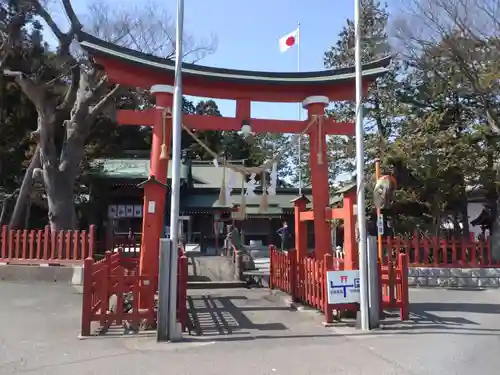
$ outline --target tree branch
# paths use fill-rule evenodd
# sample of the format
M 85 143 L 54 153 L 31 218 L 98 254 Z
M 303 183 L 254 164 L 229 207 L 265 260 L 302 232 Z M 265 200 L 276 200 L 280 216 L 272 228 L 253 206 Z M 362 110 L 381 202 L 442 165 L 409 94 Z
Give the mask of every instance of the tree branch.
M 39 114 L 43 114 L 44 109 L 46 94 L 44 87 L 35 83 L 34 81 L 25 74 L 21 72 L 17 72 L 8 70 L 4 70 L 4 75 L 6 76 L 15 77 L 15 80 L 23 92 L 28 98 L 31 102 L 32 101 Z
M 79 86 L 80 79 L 81 73 L 79 65 L 74 65 L 71 69 L 71 83 L 67 90 L 64 98 L 61 104 L 56 109 L 64 113 L 68 112 L 74 104 L 76 99 Z
M 105 106 L 113 99 L 120 89 L 122 87 L 119 85 L 115 85 L 115 87 L 98 102 L 91 110 L 89 114 L 92 118 L 95 118 L 98 114 L 102 112 Z

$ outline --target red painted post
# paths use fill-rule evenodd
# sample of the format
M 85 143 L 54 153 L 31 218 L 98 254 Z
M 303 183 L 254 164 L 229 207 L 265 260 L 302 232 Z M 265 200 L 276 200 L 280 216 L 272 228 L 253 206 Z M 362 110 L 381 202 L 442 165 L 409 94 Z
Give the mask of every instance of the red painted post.
M 378 275 L 379 295 L 379 303 L 380 317 L 384 317 L 384 308 L 383 303 L 384 299 L 383 297 L 384 293 L 384 289 L 382 273 L 382 268 L 381 259 L 378 259 L 377 265 L 378 269 Z
M 14 230 L 8 230 L 8 240 L 7 253 L 7 257 L 9 260 L 13 258 L 14 244 Z
M 152 129 L 152 143 L 150 157 L 149 181 L 144 186 L 144 196 L 142 230 L 141 246 L 139 271 L 140 275 L 149 277 L 153 283 L 156 278 L 159 267 L 159 240 L 164 230 L 164 223 L 165 204 L 167 193 L 167 180 L 169 160 L 169 154 L 168 150 L 171 142 L 172 117 L 165 111 L 172 108 L 173 98 L 173 87 L 162 85 L 152 87 L 150 91 L 156 98 L 156 107 L 154 111 L 154 123 Z M 149 309 L 150 300 L 148 292 L 139 298 L 141 308 Z M 151 287 L 156 290 L 157 284 Z
M 296 250 L 289 250 L 287 253 L 288 260 L 287 265 L 288 265 L 289 279 L 288 277 L 289 283 L 289 288 L 290 294 L 292 301 L 297 302 L 297 259 Z
M 272 290 L 274 289 L 274 282 L 275 262 L 275 250 L 273 245 L 271 245 L 269 246 L 270 252 L 270 263 L 269 282 L 269 289 Z
M 62 230 L 58 232 L 57 239 L 57 259 L 60 260 L 63 258 L 64 242 L 64 230 L 63 232 Z
M 21 230 L 16 230 L 15 233 L 15 242 L 14 257 L 15 259 L 19 259 L 21 255 Z
M 35 237 L 36 232 L 35 230 L 31 230 L 28 235 L 29 243 L 29 251 L 28 255 L 29 259 L 37 259 L 38 261 L 38 258 L 35 258 L 35 245 L 36 235 Z
M 88 257 L 93 257 L 95 244 L 95 225 L 91 225 L 89 229 L 88 249 Z
M 72 246 L 72 252 L 71 250 L 72 259 L 77 261 L 81 259 L 85 259 L 84 257 L 80 258 L 80 246 L 81 248 L 80 236 L 81 232 L 79 231 L 73 231 Z
M 72 260 L 71 247 L 71 231 L 67 231 L 63 234 L 65 235 L 64 248 L 64 253 L 65 253 L 63 258 L 68 261 Z
M 36 259 L 41 260 L 42 258 L 42 248 L 43 234 L 42 230 L 37 230 L 36 233 Z
M 91 323 L 92 295 L 92 286 L 93 258 L 88 258 L 84 260 L 83 279 L 83 293 L 82 304 L 81 327 L 81 336 L 90 336 Z
M 296 278 L 297 283 L 296 288 L 297 292 L 296 296 L 303 295 L 304 279 L 304 270 L 303 261 L 307 256 L 307 222 L 300 220 L 301 212 L 304 212 L 309 201 L 304 195 L 302 195 L 292 201 L 294 205 L 294 219 L 295 233 L 296 265 L 295 272 L 297 273 Z
M 420 249 L 421 245 L 419 240 L 419 238 L 420 240 L 418 231 L 415 230 L 413 234 L 414 254 L 414 260 L 415 264 L 420 264 L 424 263 L 421 258 L 420 255 Z M 424 255 L 425 257 L 425 253 L 424 251 Z
M 392 309 L 395 299 L 395 285 L 396 279 L 395 274 L 394 263 L 391 259 L 391 261 L 389 261 L 387 266 L 388 274 L 388 283 L 389 305 Z
M 408 258 L 405 254 L 401 254 L 399 258 L 399 266 L 401 270 L 401 298 L 402 306 L 400 310 L 400 318 L 404 321 L 409 319 L 409 290 L 408 273 L 409 275 L 408 268 Z
M 44 234 L 43 239 L 44 239 L 43 252 L 43 259 L 45 260 L 49 259 L 49 252 L 50 246 L 51 234 L 49 226 L 45 226 L 44 230 Z
M 8 255 L 7 253 L 8 243 L 8 226 L 4 225 L 3 227 L 2 225 L 1 240 L 1 246 L 0 259 L 6 259 Z
M 111 272 L 112 258 L 111 260 L 112 254 L 109 250 L 105 253 L 104 266 L 104 270 L 100 285 L 99 286 L 100 290 L 101 310 L 100 316 L 101 316 L 100 322 L 101 326 L 105 325 L 107 321 L 107 312 L 109 309 L 109 301 L 111 285 L 110 278 Z
M 345 193 L 343 201 L 344 223 L 344 270 L 352 270 L 357 269 L 358 261 L 358 253 L 356 237 L 356 219 L 354 215 L 354 206 L 356 202 L 356 191 L 350 191 Z
M 328 300 L 328 296 L 327 275 L 328 271 L 333 270 L 333 256 L 330 254 L 324 254 L 323 271 L 323 284 L 321 288 L 322 292 L 322 298 L 325 320 L 325 324 L 329 324 L 333 323 L 333 308 L 329 305 Z
M 315 251 L 316 259 L 323 259 L 323 255 L 331 252 L 332 245 L 330 224 L 327 220 L 326 214 L 326 210 L 329 206 L 330 197 L 329 192 L 327 147 L 325 130 L 322 124 L 324 119 L 325 109 L 329 102 L 328 98 L 321 96 L 312 96 L 305 99 L 302 106 L 307 109 L 309 121 L 316 121 L 308 131 L 310 150 L 310 167 L 312 184 L 313 200 L 314 223 L 315 245 Z
M 23 230 L 22 235 L 22 240 L 21 238 L 22 246 L 22 253 L 21 258 L 23 259 L 27 259 L 28 241 L 28 230 Z

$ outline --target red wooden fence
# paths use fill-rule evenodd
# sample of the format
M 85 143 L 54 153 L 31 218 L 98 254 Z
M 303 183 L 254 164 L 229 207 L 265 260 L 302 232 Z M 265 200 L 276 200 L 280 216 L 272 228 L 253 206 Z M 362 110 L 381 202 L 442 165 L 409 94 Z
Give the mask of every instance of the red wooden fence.
M 124 257 L 121 251 L 113 253 L 107 251 L 103 260 L 95 262 L 89 257 L 85 261 L 83 287 L 83 295 L 81 325 L 81 336 L 90 336 L 92 322 L 99 322 L 100 330 L 104 331 L 114 324 L 120 326 L 127 322 L 132 329 L 138 330 L 143 321 L 150 327 L 156 325 L 156 294 L 157 276 L 138 275 L 138 259 Z M 188 261 L 183 254 L 179 257 L 178 274 L 178 318 L 184 329 L 187 324 L 188 314 L 186 305 L 187 291 Z M 113 296 L 117 297 L 115 303 L 110 307 L 110 299 Z M 146 308 L 140 308 L 139 299 Z M 132 301 L 129 305 L 125 301 Z
M 396 262 L 390 261 L 385 265 L 379 264 L 379 287 L 381 288 L 380 299 L 380 306 L 381 312 L 385 309 L 399 309 L 400 313 L 400 320 L 409 320 L 409 296 L 408 273 L 408 266 L 407 255 L 401 253 L 398 257 Z
M 491 253 L 491 242 L 490 238 L 483 240 L 468 239 L 470 240 L 443 239 L 438 237 L 427 237 L 420 234 L 414 234 L 413 236 L 403 237 L 388 237 L 384 238 L 383 248 L 384 252 L 383 257 L 383 263 L 386 264 L 390 260 L 396 261 L 400 253 L 407 254 L 410 267 L 436 267 L 477 268 L 500 267 L 500 261 L 493 259 Z
M 348 310 L 355 311 L 359 309 L 359 304 L 332 305 L 328 303 L 327 276 L 327 271 L 337 271 L 345 269 L 341 259 L 334 258 L 329 254 L 325 255 L 324 259 L 316 259 L 309 257 L 297 260 L 296 250 L 280 251 L 271 245 L 270 251 L 271 255 L 270 276 L 270 289 L 278 289 L 289 294 L 293 300 L 314 307 L 325 314 L 325 321 L 330 324 L 333 320 L 333 310 Z M 396 263 L 390 261 L 387 265 L 379 266 L 380 297 L 381 309 L 400 309 L 401 320 L 407 320 L 409 316 L 408 267 L 407 256 L 401 253 Z
M 9 230 L 7 226 L 2 227 L 0 239 L 0 262 L 10 264 L 68 264 L 83 263 L 86 258 L 93 256 L 95 248 L 95 228 L 92 224 L 88 231 L 67 231 L 51 232 L 48 226 L 43 230 Z

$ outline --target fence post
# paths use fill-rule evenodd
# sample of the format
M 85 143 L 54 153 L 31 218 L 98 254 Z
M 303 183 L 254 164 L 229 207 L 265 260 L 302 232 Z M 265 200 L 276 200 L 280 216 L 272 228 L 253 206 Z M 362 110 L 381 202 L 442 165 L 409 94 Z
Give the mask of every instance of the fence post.
M 269 289 L 272 290 L 274 289 L 274 271 L 275 263 L 274 265 L 275 259 L 275 249 L 273 245 L 271 245 L 269 246 L 270 252 L 270 262 L 269 279 L 268 283 L 269 285 Z
M 384 315 L 384 308 L 383 303 L 384 297 L 383 299 L 384 293 L 384 289 L 385 287 L 383 283 L 382 270 L 382 259 L 378 259 L 377 265 L 378 267 L 378 275 L 379 293 L 380 291 L 379 298 L 379 314 L 380 312 L 379 318 L 383 317 Z
M 399 266 L 401 270 L 401 302 L 400 317 L 403 321 L 409 319 L 409 297 L 408 266 L 408 257 L 404 254 L 400 254 L 399 261 Z
M 82 304 L 81 327 L 81 337 L 90 336 L 91 323 L 92 295 L 92 278 L 93 258 L 86 258 L 84 262 L 83 277 L 83 293 Z
M 92 258 L 94 253 L 95 239 L 95 225 L 90 225 L 89 230 L 89 236 L 88 253 L 88 257 Z
M 291 298 L 293 302 L 297 302 L 297 261 L 296 250 L 289 250 L 287 255 L 289 262 L 288 261 L 289 267 L 288 271 L 289 273 L 289 278 L 288 278 L 290 285 L 289 287 Z
M 4 259 L 7 258 L 7 246 L 8 240 L 7 235 L 8 231 L 8 227 L 9 226 L 5 225 L 3 227 L 2 225 L 1 239 L 0 237 L 1 242 L 1 246 L 0 259 Z
M 329 304 L 328 301 L 327 275 L 327 272 L 333 270 L 333 258 L 332 254 L 324 254 L 323 271 L 322 269 L 323 278 L 321 288 L 321 294 L 323 301 L 323 305 L 325 321 L 325 324 L 329 324 L 333 323 L 333 310 Z

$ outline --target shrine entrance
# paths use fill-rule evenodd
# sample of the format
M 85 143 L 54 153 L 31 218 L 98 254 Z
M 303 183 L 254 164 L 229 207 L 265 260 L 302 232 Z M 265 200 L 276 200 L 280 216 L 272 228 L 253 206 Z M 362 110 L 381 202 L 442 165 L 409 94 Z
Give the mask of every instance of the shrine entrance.
M 266 132 L 304 134 L 308 136 L 310 147 L 310 163 L 312 182 L 312 211 L 306 212 L 302 200 L 298 200 L 295 219 L 297 231 L 303 221 L 310 220 L 314 221 L 315 256 L 319 259 L 332 252 L 331 228 L 328 220 L 339 217 L 329 206 L 329 190 L 327 148 L 326 137 L 330 135 L 354 136 L 354 123 L 337 122 L 333 118 L 325 116 L 325 108 L 333 101 L 354 100 L 355 72 L 352 68 L 303 73 L 282 73 L 260 72 L 215 68 L 189 64 L 182 64 L 183 90 L 185 95 L 218 99 L 236 100 L 236 117 L 220 117 L 200 115 L 183 115 L 183 127 L 190 134 L 196 136 L 196 131 L 214 130 L 239 131 L 244 127 L 254 133 Z M 139 111 L 129 110 L 117 110 L 117 122 L 123 126 L 152 126 L 152 143 L 149 178 L 144 184 L 144 200 L 139 275 L 151 278 L 153 284 L 147 293 L 154 293 L 157 289 L 159 253 L 159 240 L 164 231 L 165 203 L 167 192 L 167 173 L 172 124 L 171 109 L 173 102 L 174 62 L 135 51 L 109 43 L 82 32 L 79 36 L 80 44 L 106 72 L 110 81 L 132 87 L 147 89 L 155 96 L 156 104 L 154 108 Z M 307 112 L 305 121 L 260 119 L 252 118 L 251 103 L 256 101 L 282 103 L 302 103 Z M 363 86 L 364 92 L 376 78 L 385 74 L 390 61 L 389 57 L 363 66 Z M 357 263 L 357 253 L 353 240 L 345 249 L 346 263 L 353 264 Z M 298 256 L 306 256 L 307 248 L 300 244 L 305 239 L 296 239 Z M 272 165 L 264 165 L 260 169 L 272 169 Z

